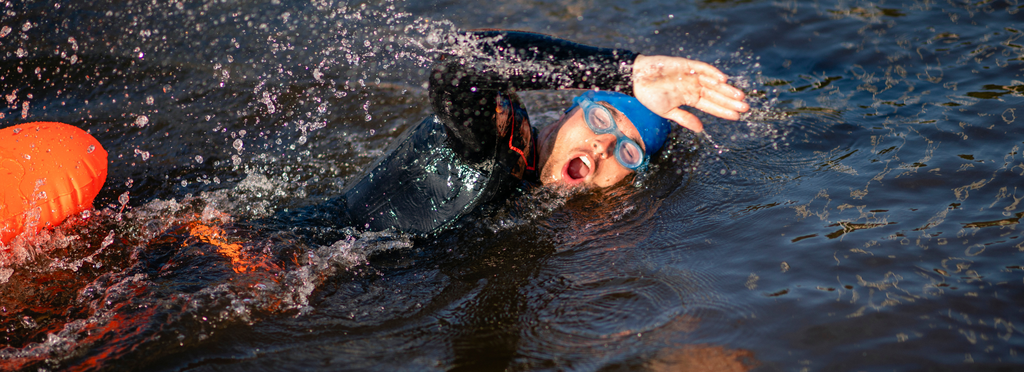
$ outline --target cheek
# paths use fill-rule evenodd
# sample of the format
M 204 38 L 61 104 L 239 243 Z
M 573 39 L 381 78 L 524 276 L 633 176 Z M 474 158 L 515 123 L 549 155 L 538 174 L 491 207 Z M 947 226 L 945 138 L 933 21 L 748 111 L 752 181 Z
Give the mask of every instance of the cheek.
M 633 172 L 616 163 L 614 164 L 608 164 L 607 168 L 599 170 L 598 177 L 595 177 L 595 186 L 602 187 L 609 187 L 618 183 Z
M 595 182 L 595 186 L 603 188 L 606 188 L 611 186 L 615 184 L 622 179 L 621 178 L 620 176 L 619 178 L 608 176 L 610 177 L 602 177 L 599 182 Z

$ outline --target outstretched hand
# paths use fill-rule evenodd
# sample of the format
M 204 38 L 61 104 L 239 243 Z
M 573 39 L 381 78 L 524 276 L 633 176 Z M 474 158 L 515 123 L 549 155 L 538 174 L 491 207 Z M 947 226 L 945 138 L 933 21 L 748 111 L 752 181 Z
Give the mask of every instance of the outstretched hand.
M 697 117 L 679 107 L 683 105 L 690 106 L 723 119 L 739 120 L 740 114 L 749 110 L 749 106 L 744 102 L 745 94 L 740 90 L 727 83 L 728 76 L 709 64 L 680 57 L 639 55 L 634 61 L 632 76 L 634 96 L 645 106 L 653 112 L 698 133 L 703 131 L 703 125 Z

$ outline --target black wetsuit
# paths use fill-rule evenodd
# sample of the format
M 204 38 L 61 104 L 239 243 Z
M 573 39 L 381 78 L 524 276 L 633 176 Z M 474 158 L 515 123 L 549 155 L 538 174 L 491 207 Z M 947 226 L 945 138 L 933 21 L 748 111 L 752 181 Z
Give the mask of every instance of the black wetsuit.
M 538 182 L 536 132 L 515 92 L 524 90 L 559 89 L 601 89 L 632 93 L 631 70 L 636 54 L 625 50 L 590 47 L 534 33 L 503 31 L 479 31 L 459 34 L 451 40 L 449 51 L 432 70 L 429 80 L 429 97 L 435 113 L 401 135 L 375 164 L 356 181 L 345 189 L 342 196 L 320 207 L 319 211 L 335 215 L 332 222 L 377 231 L 393 228 L 407 233 L 424 234 L 437 232 L 488 201 L 505 200 L 522 182 Z

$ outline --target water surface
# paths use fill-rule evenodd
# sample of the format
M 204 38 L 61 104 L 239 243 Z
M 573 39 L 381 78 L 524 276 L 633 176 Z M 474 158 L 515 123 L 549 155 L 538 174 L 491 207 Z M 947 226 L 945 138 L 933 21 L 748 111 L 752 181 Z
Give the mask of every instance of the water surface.
M 1009 370 L 1020 364 L 1024 326 L 1019 299 L 1024 295 L 1024 241 L 1017 229 L 1024 211 L 1024 177 L 1022 5 L 1014 1 L 951 2 L 785 1 L 724 1 L 684 2 L 516 1 L 484 6 L 468 1 L 402 2 L 271 1 L 197 3 L 124 1 L 75 4 L 49 1 L 0 3 L 1 127 L 34 120 L 60 120 L 89 130 L 110 152 L 111 172 L 94 211 L 73 218 L 56 230 L 17 241 L 0 266 L 0 366 L 6 370 L 724 370 Z M 392 138 L 430 113 L 423 82 L 441 38 L 454 30 L 483 27 L 531 30 L 596 45 L 701 59 L 718 65 L 749 93 L 754 111 L 736 123 L 703 116 L 710 139 L 679 132 L 637 187 L 568 196 L 540 191 L 479 212 L 449 232 L 429 238 L 305 225 L 268 231 L 249 228 L 245 221 L 325 201 L 383 152 Z M 523 93 L 535 122 L 553 121 L 572 95 L 555 92 Z

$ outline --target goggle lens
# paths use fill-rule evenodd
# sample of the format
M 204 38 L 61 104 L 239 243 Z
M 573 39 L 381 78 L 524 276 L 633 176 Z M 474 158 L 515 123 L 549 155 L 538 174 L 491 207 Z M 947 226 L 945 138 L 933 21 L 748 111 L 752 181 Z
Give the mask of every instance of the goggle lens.
M 603 106 L 594 104 L 589 106 L 586 113 L 587 123 L 596 134 L 601 134 L 613 132 L 617 127 L 608 109 Z
M 643 151 L 634 141 L 627 139 L 619 140 L 616 150 L 615 155 L 618 161 L 624 166 L 630 169 L 634 169 L 640 166 L 643 161 Z

